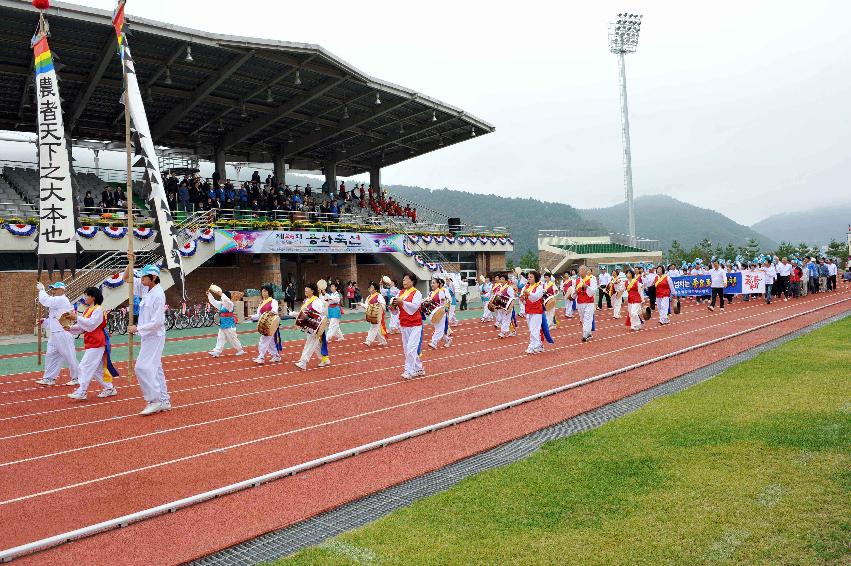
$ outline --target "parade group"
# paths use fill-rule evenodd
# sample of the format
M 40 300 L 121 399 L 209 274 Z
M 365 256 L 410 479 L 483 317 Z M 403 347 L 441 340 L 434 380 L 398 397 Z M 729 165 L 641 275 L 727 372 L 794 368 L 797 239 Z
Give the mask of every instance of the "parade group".
M 786 301 L 811 293 L 836 291 L 837 262 L 812 258 L 802 261 L 767 257 L 748 262 L 727 262 L 713 258 L 706 267 L 700 259 L 690 264 L 615 266 L 610 274 L 604 266 L 595 274 L 584 264 L 558 278 L 546 270 L 520 269 L 479 277 L 477 284 L 483 305 L 482 324 L 493 324 L 499 339 L 515 337 L 520 319 L 525 319 L 529 335 L 526 354 L 533 355 L 544 353 L 544 343 L 554 343 L 550 330 L 575 317 L 581 322 L 581 342 L 592 340 L 600 310 L 609 309 L 613 319 L 625 318 L 625 327 L 632 332 L 643 330 L 656 312 L 659 326 L 669 324 L 671 314 L 679 314 L 682 302 L 673 279 L 684 275 L 703 275 L 711 285 L 711 295 L 688 298 L 714 312 L 717 302 L 721 312 L 735 296 L 727 293 L 728 273 L 747 269 L 758 270 L 764 279 L 764 302 L 781 297 Z M 442 273 L 432 278 L 426 296 L 416 288 L 417 276 L 406 272 L 398 283 L 388 276 L 370 284 L 362 304 L 369 327 L 364 345 L 387 346 L 387 335 L 399 332 L 405 359 L 402 380 L 425 376 L 422 360 L 423 344 L 432 349 L 452 346 L 458 291 Z M 47 290 L 38 282 L 39 302 L 48 310 L 43 325 L 49 336 L 44 375 L 38 385 L 54 386 L 64 365 L 68 367 L 71 378 L 65 385 L 77 386 L 70 399 L 85 400 L 92 379 L 101 383 L 100 399 L 118 395 L 112 379 L 119 376 L 111 360 L 102 292 L 94 286 L 85 290 L 85 311 L 78 313 L 65 295 L 65 284 L 57 282 Z M 165 294 L 159 281 L 160 268 L 149 264 L 134 272 L 135 255 L 129 253 L 125 280 L 134 284 L 134 295 L 140 299 L 137 322 L 127 329 L 142 340 L 134 368 L 146 405 L 140 415 L 149 415 L 172 409 L 161 361 L 165 342 Z M 301 355 L 295 366 L 304 371 L 315 355 L 320 368 L 331 364 L 328 342 L 345 339 L 340 325 L 344 297 L 336 285 L 322 280 L 305 284 L 302 308 L 290 317 L 306 335 Z M 280 362 L 282 347 L 280 328 L 282 315 L 271 284 L 261 286 L 261 301 L 252 317 L 260 337 L 255 363 Z M 210 356 L 220 357 L 228 344 L 238 357 L 246 354 L 237 334 L 237 318 L 230 292 L 211 284 L 207 299 L 220 314 L 220 330 Z M 74 340 L 82 334 L 85 355 L 77 362 Z M 559 301 L 564 301 L 563 317 L 559 317 Z M 753 294 L 742 294 L 742 301 L 752 300 Z M 427 342 L 424 333 L 429 325 L 432 330 Z

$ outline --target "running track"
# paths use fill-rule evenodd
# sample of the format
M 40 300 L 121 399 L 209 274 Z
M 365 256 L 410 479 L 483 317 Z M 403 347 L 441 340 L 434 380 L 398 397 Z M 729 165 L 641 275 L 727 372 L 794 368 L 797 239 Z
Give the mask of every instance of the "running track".
M 255 367 L 248 357 L 211 359 L 204 353 L 170 356 L 164 362 L 175 409 L 146 419 L 135 415 L 143 407 L 138 388 L 119 381 L 119 397 L 94 399 L 98 386 L 93 385 L 88 403 L 73 403 L 64 396 L 71 388 L 34 386 L 35 372 L 0 377 L 0 550 L 9 548 L 166 503 L 636 363 L 735 332 L 774 323 L 750 333 L 533 402 L 233 494 L 16 560 L 22 564 L 159 564 L 183 562 L 292 523 L 641 390 L 851 308 L 851 286 L 842 284 L 838 293 L 812 295 L 795 301 L 735 303 L 723 315 L 684 301 L 684 312 L 664 328 L 652 321 L 642 333 L 628 333 L 621 321 L 599 320 L 594 340 L 584 345 L 579 340 L 578 321 L 564 319 L 545 355 L 526 356 L 522 322 L 516 339 L 497 340 L 493 327 L 471 319 L 459 325 L 452 348 L 423 352 L 428 377 L 408 382 L 400 381 L 402 358 L 398 335 L 390 338 L 390 347 L 365 349 L 362 333 L 349 335 L 344 343 L 331 343 L 332 367 L 301 372 L 291 364 L 300 354 L 301 342 L 284 343 L 284 363 Z

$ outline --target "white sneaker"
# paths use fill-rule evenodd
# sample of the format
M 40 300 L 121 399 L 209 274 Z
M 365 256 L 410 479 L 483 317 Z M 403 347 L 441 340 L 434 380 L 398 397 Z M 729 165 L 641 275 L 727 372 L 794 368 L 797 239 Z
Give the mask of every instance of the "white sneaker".
M 221 354 L 214 351 L 209 351 L 208 354 L 213 357 L 219 357 L 220 355 Z
M 256 364 L 263 365 L 265 361 L 264 358 L 260 358 L 258 357 L 253 360 Z
M 363 344 L 366 346 L 370 346 L 371 345 L 370 343 L 365 341 Z
M 147 416 L 161 411 L 162 409 L 160 402 L 152 402 L 147 404 L 147 406 L 138 414 L 142 416 Z
M 272 362 L 279 362 L 281 361 L 281 357 L 279 356 L 273 356 L 271 359 Z
M 49 380 L 45 378 L 43 378 L 35 382 L 36 384 L 48 386 L 56 386 L 57 384 L 55 380 Z
M 78 379 L 72 379 L 65 383 L 66 386 L 78 386 L 79 384 Z
M 527 349 L 525 352 L 526 354 L 531 355 L 536 353 L 535 351 L 531 349 Z
M 307 365 L 302 363 L 303 362 L 296 362 L 294 365 L 300 369 L 303 370 L 307 370 Z
M 503 333 L 501 331 L 498 335 L 498 338 L 504 338 L 507 336 Z
M 235 352 L 234 356 L 242 356 L 247 355 L 247 351 L 246 353 L 243 349 L 242 351 Z
M 438 348 L 439 347 L 432 343 L 429 343 L 429 348 L 433 350 Z
M 445 339 L 445 347 L 450 347 L 452 343 L 452 338 L 449 338 Z
M 516 336 L 516 332 L 511 332 L 507 335 L 510 337 L 514 337 Z
M 331 365 L 331 362 L 330 359 L 321 361 L 320 362 L 318 365 L 318 367 L 326 367 Z
M 161 401 L 160 404 L 160 411 L 168 411 L 172 409 L 172 404 L 171 406 L 170 400 L 166 401 Z
M 97 396 L 99 398 L 104 398 L 108 397 L 115 396 L 117 395 L 117 391 L 115 387 L 110 387 L 112 388 L 105 389 L 100 392 Z
M 401 374 L 401 378 L 404 380 L 408 380 L 412 378 L 413 376 L 407 372 L 405 372 Z
M 86 393 L 76 392 L 75 390 L 75 392 L 68 395 L 69 398 L 77 400 L 85 400 L 87 399 L 87 395 Z
M 423 377 L 426 375 L 424 370 L 420 370 L 415 372 L 412 374 L 412 377 Z

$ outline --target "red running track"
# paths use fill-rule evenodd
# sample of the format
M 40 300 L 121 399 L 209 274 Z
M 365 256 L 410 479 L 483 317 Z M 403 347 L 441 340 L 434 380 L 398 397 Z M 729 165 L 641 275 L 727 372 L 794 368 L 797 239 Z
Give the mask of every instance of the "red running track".
M 525 356 L 526 338 L 498 340 L 491 326 L 470 320 L 459 326 L 453 347 L 423 353 L 428 377 L 410 382 L 400 381 L 402 358 L 398 337 L 392 337 L 390 348 L 365 349 L 359 333 L 331 346 L 333 367 L 300 372 L 290 362 L 255 368 L 247 357 L 210 359 L 205 353 L 173 356 L 164 360 L 175 410 L 146 419 L 135 415 L 143 404 L 136 386 L 119 386 L 119 397 L 74 404 L 64 396 L 68 389 L 33 387 L 36 372 L 0 377 L 0 549 L 5 549 L 159 505 L 643 361 L 706 341 L 797 315 L 748 334 L 534 402 L 211 501 L 20 559 L 22 563 L 142 564 L 183 562 L 287 525 L 646 388 L 851 308 L 848 285 L 837 293 L 816 295 L 789 302 L 737 302 L 720 315 L 687 301 L 685 312 L 664 328 L 652 322 L 644 332 L 629 333 L 621 321 L 601 320 L 594 340 L 584 345 L 579 340 L 578 321 L 567 321 L 553 334 L 557 342 L 543 355 Z M 296 360 L 301 343 L 286 343 L 283 359 Z

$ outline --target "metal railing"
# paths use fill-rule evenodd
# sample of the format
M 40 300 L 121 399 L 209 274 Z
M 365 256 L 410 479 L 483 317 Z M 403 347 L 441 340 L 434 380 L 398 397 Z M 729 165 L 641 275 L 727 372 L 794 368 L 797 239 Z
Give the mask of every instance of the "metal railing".
M 121 169 L 117 170 L 98 167 L 84 166 L 79 166 L 75 164 L 72 171 L 76 174 L 94 174 L 103 181 L 107 183 L 126 183 L 126 170 Z M 0 159 L 0 171 L 4 167 L 9 167 L 23 169 L 28 169 L 34 171 L 38 171 L 38 164 L 34 162 L 30 162 L 2 159 Z M 130 178 L 135 181 L 143 180 L 144 171 L 133 171 Z

